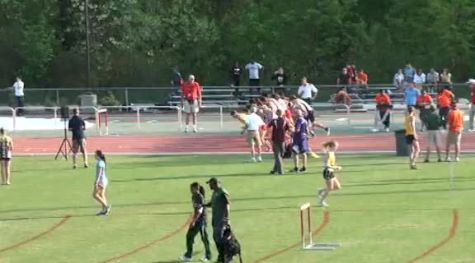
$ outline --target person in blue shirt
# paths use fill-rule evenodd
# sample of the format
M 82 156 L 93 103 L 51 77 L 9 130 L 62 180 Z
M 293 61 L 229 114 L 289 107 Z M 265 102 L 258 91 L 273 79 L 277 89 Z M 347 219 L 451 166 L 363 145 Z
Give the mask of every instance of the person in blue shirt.
M 97 161 L 96 166 L 96 175 L 93 193 L 93 198 L 97 201 L 102 205 L 102 210 L 96 215 L 109 215 L 111 208 L 107 201 L 106 194 L 106 189 L 108 185 L 108 179 L 106 175 L 106 160 L 105 156 L 101 150 L 96 150 L 95 155 Z
M 408 107 L 410 106 L 414 106 L 414 108 L 417 104 L 417 99 L 420 95 L 421 94 L 420 90 L 416 88 L 414 83 L 413 83 L 409 85 L 409 86 L 405 88 L 404 92 L 405 98 L 405 102 Z
M 416 73 L 416 71 L 414 67 L 409 63 L 405 66 L 405 67 L 403 71 L 404 75 L 405 81 L 409 83 L 413 83 L 414 81 L 414 76 Z

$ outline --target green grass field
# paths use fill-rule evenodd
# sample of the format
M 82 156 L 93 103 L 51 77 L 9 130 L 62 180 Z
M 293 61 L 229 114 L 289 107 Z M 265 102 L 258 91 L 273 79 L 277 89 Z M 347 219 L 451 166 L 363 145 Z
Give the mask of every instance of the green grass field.
M 119 261 L 122 262 L 175 262 L 184 251 L 185 230 L 175 235 L 170 235 L 186 222 L 191 213 L 189 184 L 194 181 L 204 183 L 211 176 L 218 176 L 231 195 L 232 205 L 231 222 L 243 248 L 244 262 L 251 262 L 299 242 L 299 206 L 306 202 L 316 203 L 316 189 L 323 185 L 320 160 L 311 160 L 310 172 L 298 175 L 271 176 L 267 174 L 271 166 L 270 156 L 266 156 L 264 163 L 256 164 L 243 163 L 247 156 L 205 155 L 201 156 L 137 156 L 127 157 L 111 156 L 108 161 L 108 173 L 110 181 L 109 196 L 114 208 L 110 217 L 95 217 L 99 207 L 91 198 L 94 168 L 72 170 L 69 162 L 55 161 L 50 157 L 19 157 L 14 160 L 12 186 L 0 186 L 0 262 L 100 262 L 129 252 L 150 242 L 156 241 L 153 245 Z M 304 251 L 299 247 L 293 248 L 264 262 L 306 263 L 321 262 L 409 262 L 446 238 L 453 223 L 453 210 L 457 209 L 459 218 L 455 236 L 443 246 L 423 258 L 419 262 L 475 262 L 475 188 L 474 157 L 465 155 L 461 162 L 420 164 L 417 171 L 408 170 L 407 159 L 382 154 L 376 155 L 339 155 L 339 163 L 344 169 L 340 174 L 343 190 L 330 196 L 328 209 L 331 220 L 315 239 L 324 242 L 339 242 L 343 247 L 331 252 Z M 47 231 L 61 221 L 65 215 L 72 215 L 60 227 L 32 241 L 10 249 L 5 249 Z M 320 225 L 325 209 L 313 207 L 314 229 Z M 202 242 L 197 238 L 195 246 L 197 259 L 202 257 Z M 451 169 L 455 178 L 452 188 L 449 179 Z

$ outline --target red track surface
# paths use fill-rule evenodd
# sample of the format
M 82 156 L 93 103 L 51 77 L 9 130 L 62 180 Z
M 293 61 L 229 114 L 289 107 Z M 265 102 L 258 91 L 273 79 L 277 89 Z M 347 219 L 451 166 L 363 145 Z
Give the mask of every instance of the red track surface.
M 244 136 L 217 136 L 194 134 L 181 134 L 174 136 L 115 136 L 93 137 L 88 138 L 88 148 L 90 152 L 95 149 L 101 149 L 106 152 L 111 153 L 192 153 L 237 152 L 248 152 L 247 144 Z M 312 149 L 318 149 L 321 142 L 325 140 L 334 139 L 339 141 L 340 145 L 340 151 L 345 152 L 363 152 L 386 151 L 395 151 L 395 140 L 393 134 L 369 134 L 365 135 L 340 135 L 327 137 L 321 136 L 311 139 Z M 61 138 L 28 138 L 18 137 L 14 139 L 15 148 L 15 152 L 19 154 L 55 154 L 61 142 Z M 462 145 L 462 151 L 475 151 L 475 134 L 463 134 Z M 425 138 L 421 138 L 421 148 L 425 150 Z

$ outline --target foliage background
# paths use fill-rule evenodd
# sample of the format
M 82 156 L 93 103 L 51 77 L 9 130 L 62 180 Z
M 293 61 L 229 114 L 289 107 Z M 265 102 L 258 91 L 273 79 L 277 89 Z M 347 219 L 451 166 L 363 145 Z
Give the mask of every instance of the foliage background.
M 475 0 L 298 0 L 292 1 L 251 0 L 89 0 L 92 68 L 92 85 L 97 86 L 169 86 L 173 66 L 178 64 L 183 74 L 194 73 L 204 85 L 221 85 L 229 83 L 229 69 L 235 60 L 243 64 L 255 59 L 265 66 L 264 83 L 271 83 L 270 76 L 279 65 L 286 68 L 291 77 L 290 83 L 296 83 L 301 76 L 307 75 L 316 83 L 333 84 L 340 69 L 346 62 L 352 62 L 369 72 L 371 83 L 390 83 L 395 71 L 408 62 L 427 71 L 431 66 L 440 69 L 446 67 L 452 70 L 454 81 L 465 81 L 474 72 L 475 12 Z M 21 74 L 29 87 L 82 87 L 86 85 L 85 27 L 85 0 L 0 0 L 0 85 L 10 86 L 16 74 Z

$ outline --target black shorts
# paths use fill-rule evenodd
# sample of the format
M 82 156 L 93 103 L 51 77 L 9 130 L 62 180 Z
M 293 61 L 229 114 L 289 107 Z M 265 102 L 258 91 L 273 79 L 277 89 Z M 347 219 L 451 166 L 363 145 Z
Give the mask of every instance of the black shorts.
M 0 158 L 1 161 L 9 161 L 12 159 L 10 158 Z
M 306 116 L 305 119 L 310 123 L 314 123 L 315 120 L 314 113 L 313 111 L 309 111 Z
M 333 169 L 325 168 L 323 171 L 323 178 L 328 181 L 329 180 L 330 180 L 335 177 Z
M 408 145 L 412 145 L 413 143 L 416 139 L 415 139 L 414 135 L 406 135 L 406 142 Z

